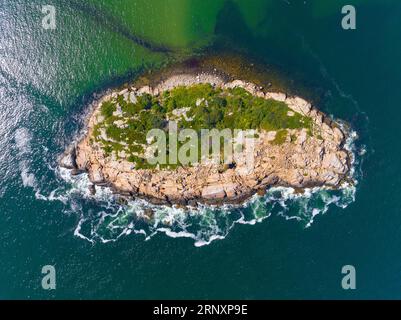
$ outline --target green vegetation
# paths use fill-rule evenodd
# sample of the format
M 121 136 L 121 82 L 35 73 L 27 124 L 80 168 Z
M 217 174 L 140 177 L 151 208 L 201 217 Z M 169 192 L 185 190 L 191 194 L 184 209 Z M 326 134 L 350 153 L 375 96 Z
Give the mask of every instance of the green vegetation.
M 288 131 L 286 129 L 282 129 L 278 131 L 277 132 L 275 138 L 272 142 L 272 144 L 277 145 L 283 144 L 286 140 L 288 135 Z
M 110 118 L 115 110 L 115 104 L 110 101 L 108 101 L 103 103 L 101 111 L 102 115 L 106 118 Z
M 208 84 L 200 84 L 189 87 L 177 87 L 172 90 L 163 92 L 160 96 L 156 97 L 146 94 L 137 97 L 132 101 L 121 95 L 103 103 L 101 107 L 101 114 L 105 120 L 95 126 L 92 140 L 100 143 L 108 156 L 114 154 L 118 159 L 123 151 L 123 157 L 134 163 L 136 168 L 153 168 L 144 158 L 143 152 L 146 144 L 146 134 L 153 129 L 168 130 L 168 119 L 177 121 L 179 130 L 188 128 L 196 130 L 199 134 L 201 129 L 259 129 L 269 131 L 277 131 L 276 138 L 272 143 L 277 145 L 285 142 L 288 133 L 286 129 L 296 129 L 305 128 L 312 133 L 312 120 L 298 113 L 289 116 L 290 109 L 285 103 L 273 100 L 266 100 L 252 95 L 242 88 L 237 88 L 224 90 L 214 88 Z M 185 143 L 178 142 L 178 148 Z M 296 138 L 292 135 L 291 142 Z M 167 164 L 166 168 L 173 168 Z
M 163 96 L 163 101 L 168 111 L 179 108 L 191 107 L 191 109 L 187 115 L 192 118 L 192 122 L 183 122 L 183 127 L 196 129 L 207 128 L 216 128 L 221 129 L 226 128 L 245 129 L 262 129 L 268 131 L 283 129 L 311 128 L 312 122 L 310 118 L 305 117 L 298 113 L 293 116 L 288 116 L 289 108 L 285 103 L 272 100 L 266 100 L 252 95 L 243 88 L 236 88 L 223 91 L 220 89 L 214 89 L 211 85 L 205 84 L 199 84 L 189 88 L 181 87 L 175 89 L 169 92 L 165 92 Z M 195 104 L 201 100 L 202 98 L 204 102 Z

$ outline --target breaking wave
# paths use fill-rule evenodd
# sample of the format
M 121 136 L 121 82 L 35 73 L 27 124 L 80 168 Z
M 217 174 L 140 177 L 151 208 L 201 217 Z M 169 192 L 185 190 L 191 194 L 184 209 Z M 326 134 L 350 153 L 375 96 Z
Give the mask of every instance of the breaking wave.
M 48 150 L 37 150 L 33 134 L 24 127 L 16 130 L 14 137 L 15 147 L 18 154 L 20 178 L 24 187 L 32 189 L 36 198 L 41 201 L 61 203 L 61 209 L 65 214 L 77 216 L 78 222 L 74 231 L 74 235 L 92 243 L 105 243 L 115 241 L 125 236 L 131 235 L 148 240 L 160 232 L 171 238 L 188 238 L 193 240 L 195 246 L 200 247 L 225 238 L 236 225 L 255 225 L 272 216 L 279 216 L 285 219 L 298 221 L 302 227 L 309 228 L 319 215 L 326 213 L 333 206 L 344 208 L 355 200 L 357 179 L 361 176 L 361 160 L 366 150 L 362 147 L 356 148 L 357 133 L 349 132 L 346 147 L 354 156 L 352 162 L 352 176 L 355 184 L 344 183 L 339 189 L 317 188 L 306 189 L 303 193 L 297 193 L 295 189 L 279 187 L 269 189 L 263 198 L 256 195 L 240 206 L 226 205 L 220 207 L 203 205 L 195 209 L 182 209 L 173 207 L 152 205 L 145 200 L 137 199 L 121 204 L 118 195 L 114 195 L 109 188 L 96 186 L 96 194 L 92 195 L 89 190 L 90 182 L 86 173 L 74 177 L 69 170 L 60 168 L 53 162 L 43 164 L 43 168 L 38 168 L 32 163 L 33 153 L 39 152 L 42 159 L 54 159 L 54 154 Z
M 75 236 L 93 242 L 100 241 L 104 243 L 117 240 L 121 237 L 132 233 L 142 235 L 147 240 L 151 239 L 156 233 L 161 232 L 172 238 L 190 238 L 194 240 L 195 246 L 202 246 L 210 244 L 214 240 L 224 239 L 236 224 L 244 224 L 253 225 L 261 222 L 272 215 L 278 215 L 288 219 L 295 219 L 306 227 L 310 227 L 317 215 L 325 213 L 332 204 L 344 208 L 355 199 L 355 186 L 345 186 L 338 190 L 334 190 L 318 188 L 308 189 L 302 194 L 297 194 L 294 189 L 279 187 L 270 189 L 264 197 L 255 196 L 241 206 L 226 205 L 221 207 L 215 207 L 203 205 L 196 209 L 183 209 L 165 206 L 159 206 L 153 205 L 142 199 L 133 200 L 124 205 L 118 204 L 118 198 L 105 188 L 96 187 L 97 191 L 95 196 L 90 195 L 88 189 L 90 182 L 87 176 L 72 177 L 67 169 L 60 169 L 60 174 L 74 186 L 68 192 L 68 198 L 71 203 L 71 212 L 80 212 L 80 220 L 74 232 Z M 94 204 L 100 207 L 96 210 L 92 209 Z
M 341 188 L 335 190 L 327 188 L 315 188 L 305 189 L 303 193 L 298 193 L 292 188 L 277 187 L 269 189 L 264 197 L 256 195 L 240 206 L 226 205 L 220 207 L 203 205 L 195 209 L 183 209 L 174 207 L 153 205 L 142 199 L 137 199 L 121 204 L 118 196 L 113 194 L 109 188 L 96 186 L 96 194 L 92 195 L 89 190 L 90 182 L 86 173 L 73 177 L 68 169 L 56 168 L 57 175 L 65 182 L 67 187 L 53 190 L 47 198 L 37 193 L 38 199 L 51 201 L 60 200 L 65 204 L 67 213 L 79 214 L 79 222 L 74 231 L 74 235 L 92 243 L 99 242 L 105 243 L 115 241 L 124 236 L 134 234 L 148 240 L 158 233 L 164 233 L 167 237 L 178 238 L 189 238 L 193 240 L 195 246 L 199 247 L 207 245 L 216 240 L 224 239 L 237 224 L 252 225 L 259 223 L 273 215 L 280 216 L 288 220 L 297 220 L 303 227 L 307 228 L 311 226 L 318 215 L 326 213 L 331 206 L 345 208 L 355 200 L 357 178 L 360 170 L 359 162 L 354 155 L 352 162 L 352 175 L 355 183 L 351 184 L 344 182 Z M 356 132 L 351 132 L 346 143 L 346 148 L 353 154 L 364 154 L 363 147 L 357 152 L 355 144 L 357 137 Z
M 14 138 L 15 149 L 17 153 L 20 179 L 23 186 L 33 190 L 36 200 L 59 203 L 61 211 L 68 215 L 77 216 L 78 220 L 73 235 L 93 243 L 103 243 L 112 242 L 129 235 L 148 240 L 157 234 L 162 233 L 169 237 L 191 239 L 197 247 L 205 246 L 216 240 L 224 239 L 236 225 L 255 225 L 272 216 L 279 216 L 287 220 L 295 220 L 303 227 L 308 228 L 313 224 L 317 216 L 324 214 L 332 207 L 345 208 L 355 200 L 357 181 L 361 175 L 361 162 L 366 149 L 356 146 L 358 135 L 354 132 L 349 132 L 345 147 L 353 154 L 351 175 L 355 184 L 345 183 L 339 189 L 317 188 L 306 189 L 302 194 L 291 188 L 278 187 L 269 189 L 263 197 L 256 195 L 240 206 L 226 205 L 220 207 L 203 205 L 195 209 L 182 209 L 174 207 L 153 205 L 142 199 L 137 199 L 121 204 L 118 195 L 114 195 L 109 188 L 96 186 L 96 194 L 92 195 L 89 188 L 91 184 L 86 173 L 74 177 L 69 170 L 61 168 L 53 161 L 55 157 L 54 150 L 43 148 L 43 137 L 38 136 L 24 126 L 15 131 Z M 33 158 L 40 158 L 46 161 L 33 162 Z M 62 122 L 57 127 L 62 135 Z M 347 131 L 345 124 L 343 129 Z

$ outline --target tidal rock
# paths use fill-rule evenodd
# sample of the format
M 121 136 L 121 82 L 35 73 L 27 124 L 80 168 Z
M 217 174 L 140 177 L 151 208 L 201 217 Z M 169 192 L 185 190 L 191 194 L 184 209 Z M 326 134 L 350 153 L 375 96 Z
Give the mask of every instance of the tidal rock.
M 208 186 L 202 189 L 202 197 L 206 199 L 223 199 L 226 195 L 223 186 L 219 185 L 214 185 L 216 186 Z
M 325 168 L 330 169 L 334 171 L 339 173 L 343 173 L 346 171 L 346 167 L 345 166 L 340 160 L 336 154 L 332 153 L 325 155 L 322 162 L 322 166 Z
M 88 188 L 91 195 L 95 195 L 96 193 L 96 189 L 95 185 L 91 184 Z
M 121 205 L 128 205 L 128 201 L 127 199 L 123 197 L 119 197 L 117 200 L 117 202 Z
M 311 104 L 303 99 L 299 97 L 294 97 L 286 99 L 286 102 L 290 108 L 296 112 L 300 113 L 304 115 L 308 115 L 310 112 L 312 108 Z
M 152 95 L 153 93 L 152 87 L 151 89 L 149 86 L 145 86 L 141 88 L 137 91 L 138 95 L 139 95 L 147 94 Z
M 152 220 L 154 218 L 154 214 L 155 214 L 154 210 L 149 208 L 146 208 L 144 211 L 144 217 L 149 220 Z
M 101 184 L 105 182 L 101 167 L 97 165 L 93 165 L 92 164 L 91 169 L 89 172 L 89 177 L 93 184 Z
M 265 196 L 266 194 L 266 189 L 262 188 L 261 188 L 257 190 L 257 195 L 260 196 Z
M 85 171 L 75 168 L 72 168 L 70 172 L 72 176 L 76 176 L 84 173 Z
M 339 143 L 342 143 L 343 142 L 345 137 L 343 133 L 339 128 L 335 127 L 333 130 L 335 140 Z
M 67 169 L 72 169 L 76 168 L 76 150 L 74 145 L 71 145 L 64 153 L 61 157 L 59 161 L 59 165 Z
M 267 99 L 271 99 L 282 102 L 286 101 L 287 97 L 288 96 L 284 93 L 277 93 L 269 92 L 265 94 L 265 98 Z

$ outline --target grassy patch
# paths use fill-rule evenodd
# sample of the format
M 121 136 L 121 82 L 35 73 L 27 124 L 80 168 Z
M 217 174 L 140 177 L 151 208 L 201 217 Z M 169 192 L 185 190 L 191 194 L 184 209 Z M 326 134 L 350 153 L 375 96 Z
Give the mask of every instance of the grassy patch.
M 101 113 L 104 118 L 103 122 L 95 126 L 92 139 L 102 145 L 106 154 L 117 156 L 119 151 L 125 151 L 128 160 L 134 163 L 137 168 L 152 168 L 145 159 L 143 155 L 147 132 L 154 129 L 168 130 L 168 119 L 173 117 L 177 119 L 179 130 L 189 128 L 194 129 L 199 132 L 203 129 L 259 129 L 269 131 L 277 131 L 276 137 L 272 143 L 278 145 L 285 143 L 288 133 L 287 129 L 298 129 L 305 128 L 312 133 L 312 119 L 296 113 L 292 116 L 288 116 L 289 107 L 285 103 L 270 99 L 266 100 L 252 95 L 242 88 L 238 88 L 223 90 L 214 88 L 209 84 L 199 84 L 188 87 L 179 87 L 163 92 L 158 98 L 147 94 L 137 97 L 135 103 L 121 95 L 103 103 L 101 107 Z M 173 110 L 188 108 L 186 115 L 173 115 Z M 160 167 L 172 169 L 178 165 L 168 164 Z M 103 140 L 101 134 L 103 130 L 107 136 L 107 141 Z M 291 135 L 291 141 L 295 141 L 296 137 Z M 118 121 L 124 125 L 117 125 Z M 178 148 L 182 145 L 179 141 Z
M 272 144 L 276 145 L 280 145 L 286 142 L 287 137 L 288 135 L 288 131 L 286 129 L 282 129 L 282 130 L 277 131 L 275 138 L 272 142 Z

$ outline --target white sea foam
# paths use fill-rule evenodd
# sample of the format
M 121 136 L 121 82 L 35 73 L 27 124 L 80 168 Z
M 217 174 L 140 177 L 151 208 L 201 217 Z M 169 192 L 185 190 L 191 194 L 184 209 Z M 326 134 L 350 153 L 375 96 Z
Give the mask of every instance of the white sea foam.
M 29 167 L 26 161 L 21 161 L 19 165 L 20 169 L 22 182 L 24 187 L 30 187 L 34 188 L 36 185 L 36 179 L 34 174 L 29 172 Z
M 36 185 L 36 179 L 34 174 L 30 172 L 29 168 L 30 164 L 30 161 L 29 157 L 31 153 L 31 134 L 27 128 L 22 127 L 17 129 L 14 136 L 15 146 L 18 153 L 19 163 L 20 176 L 24 187 L 29 187 L 34 188 Z
M 326 188 L 306 188 L 303 193 L 298 193 L 292 188 L 277 187 L 269 189 L 263 198 L 256 195 L 241 205 L 231 205 L 227 204 L 220 207 L 204 205 L 186 210 L 167 206 L 156 206 L 142 199 L 130 200 L 127 205 L 121 205 L 117 203 L 118 196 L 114 195 L 109 188 L 96 186 L 96 194 L 92 195 L 89 190 L 90 182 L 87 174 L 72 176 L 70 170 L 62 168 L 56 168 L 56 174 L 66 186 L 55 189 L 46 197 L 37 192 L 37 197 L 43 200 L 52 201 L 58 200 L 66 205 L 66 212 L 78 214 L 80 218 L 74 232 L 75 236 L 93 243 L 98 242 L 105 243 L 117 241 L 122 237 L 129 236 L 141 237 L 146 241 L 150 240 L 155 234 L 162 233 L 171 238 L 183 238 L 192 239 L 196 248 L 208 245 L 214 241 L 224 239 L 236 225 L 255 225 L 274 215 L 281 216 L 287 220 L 296 220 L 306 228 L 310 228 L 317 217 L 327 212 L 330 206 L 346 207 L 355 200 L 358 158 L 352 157 L 351 162 L 352 168 L 351 173 L 356 184 L 345 183 L 337 190 Z M 352 132 L 346 142 L 345 148 L 354 154 L 356 153 L 355 141 L 357 137 L 356 133 Z M 152 218 L 148 219 L 147 214 L 150 209 L 153 213 Z
M 15 144 L 20 154 L 26 154 L 31 152 L 30 141 L 31 143 L 31 135 L 29 132 L 27 128 L 21 127 L 23 128 L 18 128 L 15 132 L 14 141 L 15 139 Z
M 145 240 L 150 240 L 156 233 L 164 233 L 167 237 L 178 238 L 188 238 L 193 240 L 195 246 L 200 247 L 225 238 L 230 231 L 236 224 L 253 225 L 270 217 L 273 213 L 282 216 L 286 219 L 295 219 L 303 223 L 305 227 L 310 227 L 314 221 L 315 217 L 326 212 L 332 203 L 344 208 L 353 200 L 355 187 L 344 186 L 344 190 L 334 191 L 340 195 L 330 195 L 333 190 L 321 188 L 306 189 L 303 194 L 295 193 L 294 189 L 281 187 L 271 188 L 263 198 L 255 196 L 241 206 L 225 205 L 221 208 L 201 205 L 186 212 L 182 209 L 165 206 L 155 206 L 142 199 L 132 200 L 125 206 L 117 205 L 115 197 L 107 188 L 97 187 L 96 195 L 91 195 L 88 189 L 90 182 L 86 174 L 78 176 L 71 176 L 68 170 L 60 169 L 60 175 L 73 186 L 67 192 L 68 196 L 80 195 L 83 199 L 92 200 L 103 208 L 97 215 L 88 215 L 79 208 L 71 208 L 76 212 L 80 212 L 81 218 L 74 235 L 91 242 L 98 241 L 104 243 L 117 240 L 123 236 L 133 234 L 143 236 Z M 145 209 L 153 209 L 153 220 L 146 220 Z M 86 226 L 85 233 L 82 229 Z

